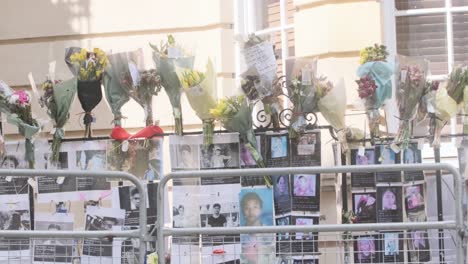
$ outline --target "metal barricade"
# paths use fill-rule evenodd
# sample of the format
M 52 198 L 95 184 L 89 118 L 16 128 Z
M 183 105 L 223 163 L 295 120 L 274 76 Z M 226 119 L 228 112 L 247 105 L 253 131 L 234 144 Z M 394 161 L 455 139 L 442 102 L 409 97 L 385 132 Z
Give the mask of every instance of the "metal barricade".
M 72 241 L 86 238 L 97 239 L 116 239 L 130 238 L 139 240 L 139 263 L 144 263 L 146 255 L 146 241 L 149 241 L 147 231 L 147 211 L 139 209 L 139 228 L 134 230 L 118 231 L 37 231 L 33 230 L 29 231 L 18 231 L 0 230 L 0 237 L 12 242 L 11 247 L 20 247 L 23 245 L 14 245 L 14 242 L 22 239 L 63 239 Z M 123 172 L 101 171 L 58 170 L 40 170 L 18 169 L 8 170 L 4 169 L 0 169 L 0 176 L 27 177 L 45 176 L 54 178 L 63 177 L 96 177 L 109 178 L 121 180 L 123 179 L 132 182 L 138 190 L 140 195 L 140 208 L 146 208 L 147 201 L 147 197 L 143 183 L 136 177 L 128 173 Z M 12 260 L 4 263 L 32 263 L 33 253 L 29 256 L 23 256 L 19 255 L 14 258 L 20 257 L 20 259 L 31 259 L 17 262 Z M 80 256 L 74 254 L 70 254 L 71 261 L 64 261 L 69 263 Z
M 436 164 L 404 164 L 382 165 L 350 166 L 322 167 L 269 168 L 255 169 L 242 169 L 195 171 L 185 171 L 170 173 L 160 181 L 158 192 L 157 207 L 162 209 L 164 205 L 164 192 L 165 186 L 169 180 L 176 179 L 211 178 L 221 178 L 247 176 L 253 176 L 295 174 L 341 173 L 398 171 L 421 171 L 428 170 L 435 171 L 439 170 L 450 172 L 454 177 L 455 220 L 423 222 L 379 223 L 365 224 L 336 224 L 293 226 L 258 226 L 254 227 L 190 228 L 170 228 L 164 226 L 164 221 L 159 221 L 157 233 L 159 263 L 164 263 L 165 249 L 164 238 L 171 236 L 218 235 L 262 234 L 301 233 L 325 233 L 337 236 L 359 232 L 374 232 L 398 230 L 402 232 L 424 230 L 448 230 L 453 236 L 455 247 L 456 263 L 464 263 L 464 243 L 465 225 L 463 219 L 463 180 L 458 170 L 448 164 L 440 163 Z M 158 210 L 157 219 L 164 219 L 164 210 Z M 343 239 L 336 238 L 335 243 L 342 242 Z

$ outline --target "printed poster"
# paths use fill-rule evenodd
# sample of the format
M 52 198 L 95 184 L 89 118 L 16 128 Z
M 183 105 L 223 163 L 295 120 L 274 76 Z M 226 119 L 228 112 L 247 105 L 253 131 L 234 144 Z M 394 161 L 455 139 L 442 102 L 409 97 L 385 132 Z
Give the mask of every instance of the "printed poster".
M 377 189 L 377 220 L 379 223 L 392 222 L 403 222 L 402 194 L 402 186 L 394 186 L 390 187 L 384 186 L 378 186 Z
M 311 211 L 311 212 L 320 210 L 320 174 L 297 174 L 291 176 L 292 182 L 292 207 L 293 211 Z
M 279 215 L 291 212 L 292 208 L 292 199 L 290 189 L 290 179 L 289 175 L 281 175 L 272 177 L 273 183 L 274 193 L 275 215 Z
M 376 159 L 376 164 L 400 164 L 400 153 L 396 153 L 387 145 L 378 145 L 375 147 L 376 151 L 375 157 Z M 376 179 L 377 183 L 402 182 L 401 181 L 401 171 L 388 171 L 384 172 L 376 172 Z
M 296 167 L 321 166 L 321 147 L 320 132 L 307 132 L 302 134 L 296 139 L 291 139 L 291 167 Z
M 376 218 L 377 210 L 377 201 L 375 192 L 369 193 L 352 193 L 352 199 L 355 218 L 355 223 L 376 223 L 377 217 Z
M 380 239 L 378 235 L 364 235 L 360 236 L 354 236 L 354 263 L 379 263 L 381 259 L 381 251 L 379 243 Z
M 404 262 L 404 236 L 402 232 L 381 232 L 381 237 L 383 245 L 383 262 L 390 263 L 395 263 Z
M 289 138 L 287 133 L 282 132 L 280 133 L 266 133 L 263 139 L 263 144 L 262 144 L 264 152 L 264 156 L 266 167 L 289 167 L 290 164 L 289 159 Z
M 356 188 L 375 188 L 375 173 L 359 172 L 351 173 L 351 187 Z M 359 153 L 359 149 L 351 149 L 351 165 L 371 165 L 375 164 L 375 148 L 368 148 L 364 150 L 364 153 Z
M 403 163 L 406 164 L 415 164 L 422 163 L 422 161 L 421 150 L 419 149 L 417 144 L 410 144 L 407 148 L 403 150 Z M 403 172 L 404 177 L 404 181 L 407 182 L 424 181 L 424 172 L 422 171 L 407 171 Z

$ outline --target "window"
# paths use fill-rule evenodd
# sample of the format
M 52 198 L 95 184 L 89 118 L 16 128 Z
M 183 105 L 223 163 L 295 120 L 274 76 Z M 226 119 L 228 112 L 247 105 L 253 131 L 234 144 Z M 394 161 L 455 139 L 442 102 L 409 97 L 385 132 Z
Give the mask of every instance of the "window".
M 382 2 L 382 8 L 384 15 L 384 31 L 385 43 L 389 48 L 390 52 L 394 54 L 399 54 L 407 56 L 420 56 L 424 57 L 430 61 L 430 74 L 429 78 L 435 80 L 444 80 L 451 71 L 454 65 L 468 63 L 468 0 L 386 0 Z M 454 134 L 462 128 L 457 128 L 456 124 L 459 123 L 455 118 L 443 133 L 450 133 Z M 454 144 L 455 139 L 451 140 Z
M 259 35 L 270 35 L 272 42 L 275 46 L 275 52 L 278 58 L 278 76 L 282 75 L 285 70 L 285 62 L 287 58 L 294 56 L 294 14 L 295 10 L 293 0 L 235 0 L 235 6 L 236 10 L 235 33 L 242 35 L 254 34 Z M 239 63 L 237 63 L 236 71 L 239 76 L 241 72 Z M 239 48 L 236 47 L 237 58 L 240 58 Z

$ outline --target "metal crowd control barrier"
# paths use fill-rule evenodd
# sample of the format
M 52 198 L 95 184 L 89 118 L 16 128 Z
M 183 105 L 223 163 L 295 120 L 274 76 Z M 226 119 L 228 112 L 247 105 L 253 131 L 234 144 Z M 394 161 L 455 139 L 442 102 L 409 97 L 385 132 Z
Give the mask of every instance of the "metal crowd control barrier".
M 241 169 L 194 171 L 184 171 L 171 173 L 167 175 L 160 181 L 158 192 L 157 208 L 164 208 L 164 191 L 166 183 L 170 180 L 175 179 L 212 178 L 221 178 L 247 176 L 253 176 L 295 174 L 341 173 L 370 172 L 399 171 L 414 171 L 435 170 L 448 171 L 453 175 L 454 181 L 455 211 L 455 220 L 426 222 L 377 223 L 360 225 L 358 224 L 334 224 L 303 226 L 258 226 L 254 227 L 188 228 L 172 228 L 164 227 L 164 221 L 158 221 L 157 244 L 159 259 L 159 263 L 164 264 L 165 249 L 164 238 L 170 236 L 209 235 L 229 235 L 271 233 L 304 232 L 345 232 L 368 231 L 399 230 L 413 230 L 446 229 L 456 232 L 455 244 L 456 246 L 456 263 L 460 264 L 464 263 L 464 238 L 465 230 L 464 228 L 462 198 L 463 200 L 463 180 L 458 170 L 449 164 L 440 163 L 436 164 L 404 164 L 382 165 L 350 166 L 322 167 L 269 168 L 255 169 Z M 164 219 L 164 210 L 158 210 L 158 214 L 157 219 Z
M 140 240 L 139 249 L 139 259 L 140 263 L 144 263 L 146 255 L 147 228 L 147 211 L 139 209 L 139 229 L 127 231 L 33 231 L 10 231 L 0 230 L 0 237 L 9 238 L 96 238 L 134 238 Z M 0 169 L 0 176 L 29 177 L 44 176 L 56 178 L 61 177 L 97 177 L 119 179 L 124 179 L 133 183 L 139 191 L 140 197 L 140 208 L 146 208 L 147 199 L 144 185 L 140 181 L 137 177 L 125 172 L 102 171 L 59 170 L 41 170 L 19 169 Z

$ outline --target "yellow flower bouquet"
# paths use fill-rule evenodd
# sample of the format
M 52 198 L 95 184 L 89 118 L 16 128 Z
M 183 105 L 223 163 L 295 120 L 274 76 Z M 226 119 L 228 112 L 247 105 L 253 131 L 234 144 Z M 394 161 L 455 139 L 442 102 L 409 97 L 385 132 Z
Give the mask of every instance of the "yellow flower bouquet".
M 194 109 L 197 115 L 203 122 L 204 145 L 210 145 L 213 143 L 214 123 L 214 117 L 210 110 L 216 107 L 216 78 L 213 67 L 213 64 L 210 59 L 207 64 L 205 73 L 190 69 L 187 69 L 176 67 L 176 72 L 182 85 L 184 91 L 192 108 Z
M 83 121 L 85 125 L 85 137 L 91 137 L 91 123 L 94 121 L 91 112 L 99 103 L 102 99 L 101 81 L 103 73 L 108 64 L 108 60 L 106 54 L 101 49 L 95 48 L 90 52 L 83 48 L 72 47 L 66 49 L 65 61 L 73 75 L 77 77 L 78 81 L 77 90 L 80 103 L 85 113 Z

